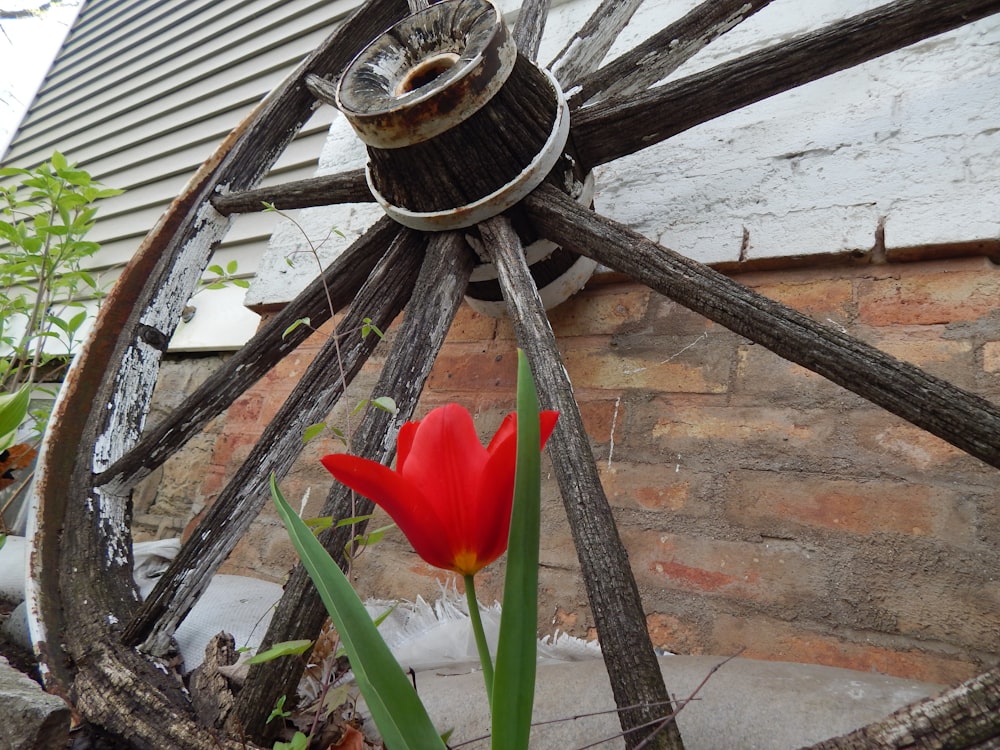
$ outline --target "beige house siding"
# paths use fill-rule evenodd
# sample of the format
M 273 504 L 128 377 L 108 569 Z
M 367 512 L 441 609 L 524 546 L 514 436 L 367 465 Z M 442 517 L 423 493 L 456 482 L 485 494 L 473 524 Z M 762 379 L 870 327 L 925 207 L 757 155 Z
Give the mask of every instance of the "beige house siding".
M 339 2 L 246 0 L 91 0 L 85 4 L 3 160 L 5 165 L 32 167 L 59 150 L 104 183 L 127 191 L 103 205 L 92 238 L 103 246 L 92 267 L 108 285 L 171 200 L 232 128 L 311 51 L 357 3 L 353 0 Z M 178 331 L 173 349 L 216 349 L 237 346 L 252 332 L 256 318 L 242 307 L 242 289 L 214 294 L 199 307 L 212 309 L 214 320 L 198 332 L 193 324 Z M 277 218 L 270 215 L 241 216 L 215 257 L 221 264 L 237 259 L 241 275 L 252 276 Z M 320 108 L 266 179 L 273 182 L 312 176 L 333 112 L 328 108 Z

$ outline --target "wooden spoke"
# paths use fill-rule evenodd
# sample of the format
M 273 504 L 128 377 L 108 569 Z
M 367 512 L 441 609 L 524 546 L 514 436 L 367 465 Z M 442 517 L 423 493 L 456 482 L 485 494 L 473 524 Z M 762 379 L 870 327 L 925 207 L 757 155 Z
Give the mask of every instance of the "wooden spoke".
M 432 237 L 401 327 L 371 396 L 392 396 L 400 410 L 395 416 L 374 408 L 367 409 L 352 439 L 352 452 L 386 464 L 391 462 L 395 454 L 395 437 L 399 426 L 411 418 L 428 375 L 462 300 L 472 268 L 472 254 L 458 233 L 443 233 Z M 276 642 L 306 638 L 315 639 L 328 614 L 302 565 L 296 565 L 262 643 L 262 649 Z M 280 696 L 293 694 L 302 671 L 301 661 L 289 659 L 279 659 L 252 667 L 238 700 L 236 709 L 242 726 L 252 737 L 264 735 L 267 716 L 259 707 L 273 705 Z M 354 495 L 342 484 L 331 482 L 331 491 L 320 515 L 340 519 L 371 514 L 374 508 L 367 498 Z M 346 572 L 348 565 L 344 550 L 355 534 L 364 533 L 367 522 L 327 530 L 319 538 Z
M 597 68 L 618 36 L 641 4 L 642 0 L 603 0 L 580 30 L 576 32 L 548 66 L 564 90 L 578 82 L 581 77 Z
M 645 614 L 629 562 L 593 460 L 588 437 L 547 316 L 529 272 L 521 243 L 509 220 L 501 216 L 479 224 L 479 232 L 490 251 L 518 341 L 530 359 L 542 407 L 560 411 L 560 417 L 548 448 L 554 467 L 580 563 L 621 722 L 628 748 L 636 748 L 649 734 L 650 723 L 663 715 L 669 699 L 645 623 Z M 643 747 L 683 749 L 675 724 L 648 743 Z
M 566 82 L 574 85 L 573 93 L 569 99 L 571 108 L 575 108 L 598 96 L 604 98 L 629 95 L 642 91 L 668 75 L 714 40 L 769 4 L 771 0 L 706 0 L 677 21 L 669 25 L 628 52 L 592 73 L 603 57 L 597 59 L 591 69 L 582 69 Z
M 953 0 L 930 3 L 919 0 L 899 0 L 809 34 L 629 98 L 615 98 L 574 112 L 573 137 L 581 160 L 588 168 L 617 159 L 655 144 L 692 127 L 768 97 L 853 66 L 1000 11 L 1000 0 Z
M 319 352 L 248 456 L 212 506 L 123 633 L 124 642 L 158 656 L 169 652 L 172 633 L 194 605 L 210 578 L 248 528 L 269 495 L 268 484 L 272 473 L 280 479 L 289 469 L 303 446 L 302 437 L 306 428 L 325 419 L 377 343 L 377 337 L 360 335 L 366 317 L 378 327 L 387 327 L 406 304 L 423 252 L 423 237 L 407 230 L 403 232 L 374 270 L 349 311 Z
M 685 306 L 780 355 L 819 374 L 954 445 L 990 465 L 1000 469 L 1000 407 L 888 355 L 833 328 L 818 323 L 796 311 L 759 294 L 697 262 L 653 242 L 623 226 L 584 209 L 555 189 L 543 185 L 522 203 L 539 231 L 554 241 L 564 243 L 610 267 L 624 273 Z
M 292 302 L 273 317 L 235 354 L 230 358 L 165 419 L 148 431 L 136 445 L 94 480 L 95 487 L 112 487 L 123 493 L 151 473 L 225 409 L 241 394 L 302 342 L 311 333 L 307 327 L 300 326 L 286 336 L 285 332 L 299 319 L 309 318 L 313 327 L 321 327 L 331 316 L 331 307 L 339 311 L 352 300 L 377 262 L 401 231 L 398 225 L 384 217 L 348 248 Z
M 518 52 L 528 59 L 534 61 L 537 56 L 550 6 L 552 0 L 525 0 L 519 12 L 513 32 L 513 36 Z
M 284 210 L 336 204 L 373 202 L 373 198 L 367 185 L 364 168 L 335 175 L 321 176 L 260 188 L 216 196 L 211 199 L 213 207 L 223 215 L 265 211 L 265 203 L 273 205 L 277 209 Z
M 995 717 L 1000 710 L 1000 666 L 994 668 L 936 696 L 900 709 L 890 716 L 872 723 L 843 736 L 820 742 L 803 750 L 863 750 L 899 748 L 995 748 L 999 746 Z

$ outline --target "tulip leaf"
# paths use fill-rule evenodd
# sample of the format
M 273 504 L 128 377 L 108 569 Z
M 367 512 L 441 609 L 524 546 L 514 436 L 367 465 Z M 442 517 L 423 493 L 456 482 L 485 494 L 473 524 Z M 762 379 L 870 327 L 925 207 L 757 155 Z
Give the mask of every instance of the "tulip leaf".
M 382 638 L 366 609 L 342 571 L 305 524 L 293 511 L 281 493 L 272 474 L 270 485 L 272 497 L 303 564 L 313 581 L 336 628 L 349 659 L 357 683 L 386 746 L 398 750 L 445 750 L 445 746 L 432 723 L 410 682 Z
M 492 750 L 522 750 L 528 747 L 533 706 L 537 655 L 537 595 L 540 533 L 540 426 L 538 401 L 529 363 L 523 351 L 519 350 L 517 388 L 517 455 L 514 496 L 493 691 L 492 718 Z

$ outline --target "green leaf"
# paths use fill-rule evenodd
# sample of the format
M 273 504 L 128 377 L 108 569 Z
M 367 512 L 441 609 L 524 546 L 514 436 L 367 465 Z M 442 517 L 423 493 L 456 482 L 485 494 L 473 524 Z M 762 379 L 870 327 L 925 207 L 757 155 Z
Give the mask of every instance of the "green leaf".
M 0 439 L 13 435 L 27 414 L 30 400 L 30 387 L 26 385 L 15 392 L 0 394 Z
M 366 339 L 369 334 L 374 333 L 381 339 L 384 339 L 384 334 L 375 323 L 374 323 L 371 318 L 363 318 L 361 329 L 361 337 Z
M 336 528 L 353 525 L 366 521 L 372 518 L 374 514 L 367 514 L 341 519 L 335 524 Z
M 356 535 L 352 541 L 360 546 L 371 546 L 376 544 L 381 541 L 387 531 L 395 528 L 396 524 L 390 524 L 386 526 L 378 528 L 370 532 L 363 534 Z
M 226 268 L 226 272 L 228 275 L 232 275 L 236 273 L 238 269 L 238 262 L 235 258 L 227 264 Z
M 265 723 L 267 724 L 277 718 L 284 718 L 291 715 L 290 711 L 285 710 L 284 706 L 287 696 L 283 695 L 276 700 L 275 706 L 272 709 Z M 278 747 L 277 743 L 274 747 Z
M 278 741 L 274 743 L 273 750 L 308 750 L 309 742 L 309 737 L 300 731 L 296 731 L 289 743 Z
M 348 656 L 358 685 L 386 745 L 394 750 L 445 750 L 445 747 L 411 684 L 378 632 L 367 611 L 341 570 L 299 517 L 292 510 L 280 492 L 273 475 L 270 482 L 271 492 L 279 514 L 289 531 L 290 536 L 328 611 Z
M 83 310 L 72 317 L 69 321 L 69 330 L 74 333 L 79 330 L 80 327 L 86 319 L 88 314 L 86 310 Z
M 517 455 L 514 496 L 493 691 L 491 750 L 523 750 L 529 746 L 537 660 L 537 598 L 540 528 L 540 433 L 538 400 L 529 364 L 523 351 L 518 350 L 517 425 Z
M 323 433 L 327 426 L 325 423 L 317 423 L 307 427 L 303 432 L 303 436 L 302 437 L 303 443 L 307 443 L 314 439 L 318 436 Z
M 393 415 L 398 414 L 398 409 L 395 401 L 390 397 L 385 396 L 372 399 L 370 403 L 374 406 Z
M 265 663 L 284 656 L 295 655 L 301 655 L 312 646 L 313 641 L 309 639 L 299 640 L 285 641 L 274 644 L 268 649 L 249 658 L 246 663 L 250 664 Z
M 313 534 L 317 534 L 333 525 L 333 521 L 332 516 L 323 516 L 321 517 L 311 518 L 304 521 Z
M 310 323 L 310 318 L 301 318 L 296 320 L 283 331 L 282 335 L 282 339 L 286 338 L 287 336 L 301 326 L 304 325 L 308 326 Z

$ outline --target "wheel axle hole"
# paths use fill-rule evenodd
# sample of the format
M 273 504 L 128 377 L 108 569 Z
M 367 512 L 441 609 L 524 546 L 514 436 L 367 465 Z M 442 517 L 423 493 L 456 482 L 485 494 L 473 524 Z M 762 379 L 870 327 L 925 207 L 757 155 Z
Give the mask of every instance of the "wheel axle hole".
M 397 86 L 395 92 L 396 96 L 402 96 L 426 85 L 432 82 L 452 68 L 459 61 L 459 55 L 455 53 L 440 53 L 421 61 L 408 70 Z

